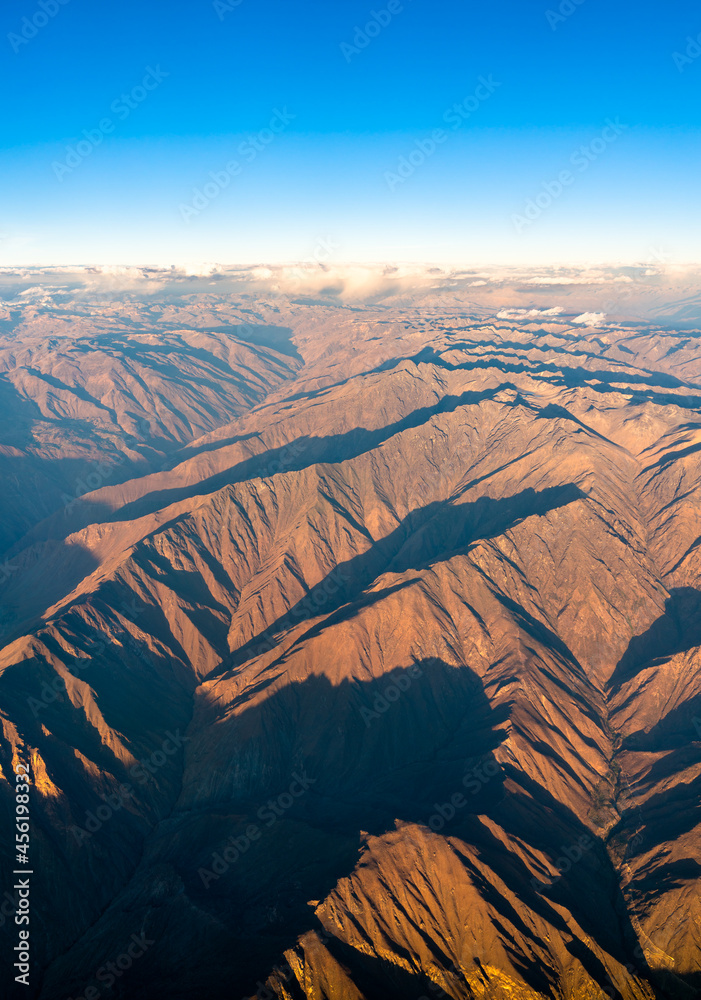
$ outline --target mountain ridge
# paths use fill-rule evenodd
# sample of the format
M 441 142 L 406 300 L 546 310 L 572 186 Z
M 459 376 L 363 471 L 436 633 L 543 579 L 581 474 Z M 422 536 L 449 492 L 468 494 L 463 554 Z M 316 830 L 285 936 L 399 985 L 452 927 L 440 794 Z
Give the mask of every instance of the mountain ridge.
M 695 554 L 699 536 L 696 389 L 701 373 L 693 351 L 679 347 L 673 377 L 662 331 L 575 330 L 567 322 L 473 321 L 466 341 L 463 320 L 422 318 L 378 346 L 379 321 L 365 312 L 346 315 L 329 331 L 315 308 L 292 305 L 277 320 L 292 332 L 302 366 L 247 412 L 187 443 L 184 462 L 71 501 L 71 510 L 34 525 L 8 552 L 16 568 L 0 593 L 10 604 L 15 637 L 0 650 L 4 775 L 18 755 L 32 754 L 40 857 L 62 891 L 77 865 L 90 873 L 90 893 L 67 889 L 61 930 L 45 896 L 42 999 L 79 995 L 132 932 L 155 941 L 116 986 L 116 996 L 187 996 L 205 989 L 214 996 L 353 997 L 535 998 L 694 997 L 699 984 L 699 741 L 701 602 Z M 127 782 L 132 792 L 92 834 L 85 818 Z M 132 770 L 155 755 L 166 759 L 143 786 Z M 425 344 L 411 356 L 392 357 L 410 340 Z M 171 756 L 161 747 L 178 732 L 185 740 Z M 300 776 L 310 785 L 299 797 L 289 791 Z M 612 372 L 602 351 L 621 354 Z

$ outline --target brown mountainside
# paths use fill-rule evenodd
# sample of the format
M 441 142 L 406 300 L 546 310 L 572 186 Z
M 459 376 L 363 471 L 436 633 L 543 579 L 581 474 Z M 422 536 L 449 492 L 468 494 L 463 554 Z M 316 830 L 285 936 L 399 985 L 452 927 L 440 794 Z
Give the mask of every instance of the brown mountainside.
M 32 759 L 36 911 L 43 931 L 35 936 L 41 1000 L 81 996 L 136 933 L 151 943 L 106 995 L 135 999 L 201 996 L 347 1000 L 687 998 L 701 995 L 701 563 L 701 365 L 696 338 L 649 327 L 581 328 L 564 319 L 516 322 L 429 311 L 291 305 L 260 312 L 260 327 L 291 330 L 285 351 L 228 333 L 180 331 L 169 341 L 132 334 L 113 341 L 109 392 L 90 380 L 91 352 L 78 377 L 55 353 L 51 377 L 72 388 L 32 398 L 67 449 L 77 447 L 76 418 L 144 464 L 41 520 L 33 507 L 8 552 L 10 571 L 0 589 L 6 638 L 0 651 L 1 807 L 9 821 L 8 775 L 18 754 Z M 27 396 L 40 362 L 20 340 L 2 380 Z M 139 381 L 150 387 L 140 402 L 151 436 L 140 441 L 126 416 Z M 78 398 L 81 417 L 57 408 L 57 399 Z M 173 443 L 151 460 L 157 436 Z

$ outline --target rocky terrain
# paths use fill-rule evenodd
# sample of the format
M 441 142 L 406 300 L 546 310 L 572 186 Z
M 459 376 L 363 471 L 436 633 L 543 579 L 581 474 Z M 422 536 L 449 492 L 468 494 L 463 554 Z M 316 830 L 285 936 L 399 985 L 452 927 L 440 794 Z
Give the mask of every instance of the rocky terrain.
M 130 479 L 164 462 L 176 450 L 244 413 L 297 371 L 300 362 L 286 330 L 252 323 L 245 310 L 232 317 L 219 312 L 198 314 L 198 324 L 212 322 L 212 327 L 187 328 L 188 310 L 154 306 L 116 309 L 102 304 L 98 318 L 87 307 L 82 315 L 66 308 L 8 310 L 9 318 L 0 328 L 0 472 L 3 484 L 0 512 L 0 551 L 21 538 L 31 526 L 71 501 L 106 484 Z
M 577 1000 L 701 997 L 701 335 L 698 330 L 543 311 L 393 302 L 364 305 L 272 298 L 212 298 L 153 304 L 127 300 L 81 314 L 74 308 L 11 312 L 0 341 L 4 566 L 0 575 L 0 812 L 3 829 L 12 830 L 11 767 L 19 760 L 30 762 L 33 869 L 33 996 L 46 1000 L 98 996 L 146 1000 L 196 997 L 295 1000 Z M 10 955 L 16 928 L 3 918 L 0 947 Z M 15 865 L 3 837 L 2 871 Z M 117 963 L 137 938 L 139 956 Z

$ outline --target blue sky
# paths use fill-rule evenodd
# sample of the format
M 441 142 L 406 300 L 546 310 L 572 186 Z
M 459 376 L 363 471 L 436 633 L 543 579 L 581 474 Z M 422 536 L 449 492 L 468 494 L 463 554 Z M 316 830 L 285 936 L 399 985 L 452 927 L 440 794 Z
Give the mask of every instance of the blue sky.
M 96 5 L 85 0 L 13 0 L 3 6 L 0 37 L 5 104 L 1 129 L 2 193 L 0 264 L 251 262 L 305 260 L 327 245 L 330 259 L 478 264 L 642 260 L 661 253 L 676 260 L 698 261 L 701 106 L 701 10 L 690 2 L 611 5 L 599 0 L 522 0 L 480 5 L 450 0 L 382 0 L 378 3 L 320 0 L 294 5 L 278 0 L 180 0 Z

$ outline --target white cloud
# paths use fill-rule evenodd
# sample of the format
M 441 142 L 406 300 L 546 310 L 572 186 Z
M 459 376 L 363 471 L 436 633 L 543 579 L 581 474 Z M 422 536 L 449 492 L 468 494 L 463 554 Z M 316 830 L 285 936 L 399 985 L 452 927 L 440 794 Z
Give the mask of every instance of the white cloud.
M 606 319 L 606 313 L 586 312 L 572 319 L 572 322 L 589 327 L 597 327 L 603 324 Z
M 337 306 L 392 305 L 439 308 L 448 305 L 482 316 L 495 314 L 494 293 L 498 292 L 500 305 L 499 320 L 565 322 L 594 327 L 603 323 L 613 301 L 632 319 L 655 317 L 680 309 L 684 302 L 696 301 L 701 289 L 701 270 L 647 275 L 650 265 L 585 267 L 452 269 L 433 265 L 344 264 L 328 260 L 281 265 L 227 266 L 207 261 L 175 266 L 164 263 L 150 266 L 0 267 L 0 295 L 6 302 L 45 304 L 81 301 L 89 307 L 92 301 L 180 301 L 184 296 L 205 294 L 220 298 L 244 295 L 258 300 L 305 299 Z M 695 322 L 696 312 L 691 315 L 684 311 L 684 322 Z M 622 287 L 634 293 L 621 298 Z
M 497 313 L 497 318 L 502 319 L 519 319 L 558 316 L 563 312 L 562 307 L 552 307 L 547 309 L 542 309 L 534 308 L 528 309 L 522 308 L 504 309 Z

